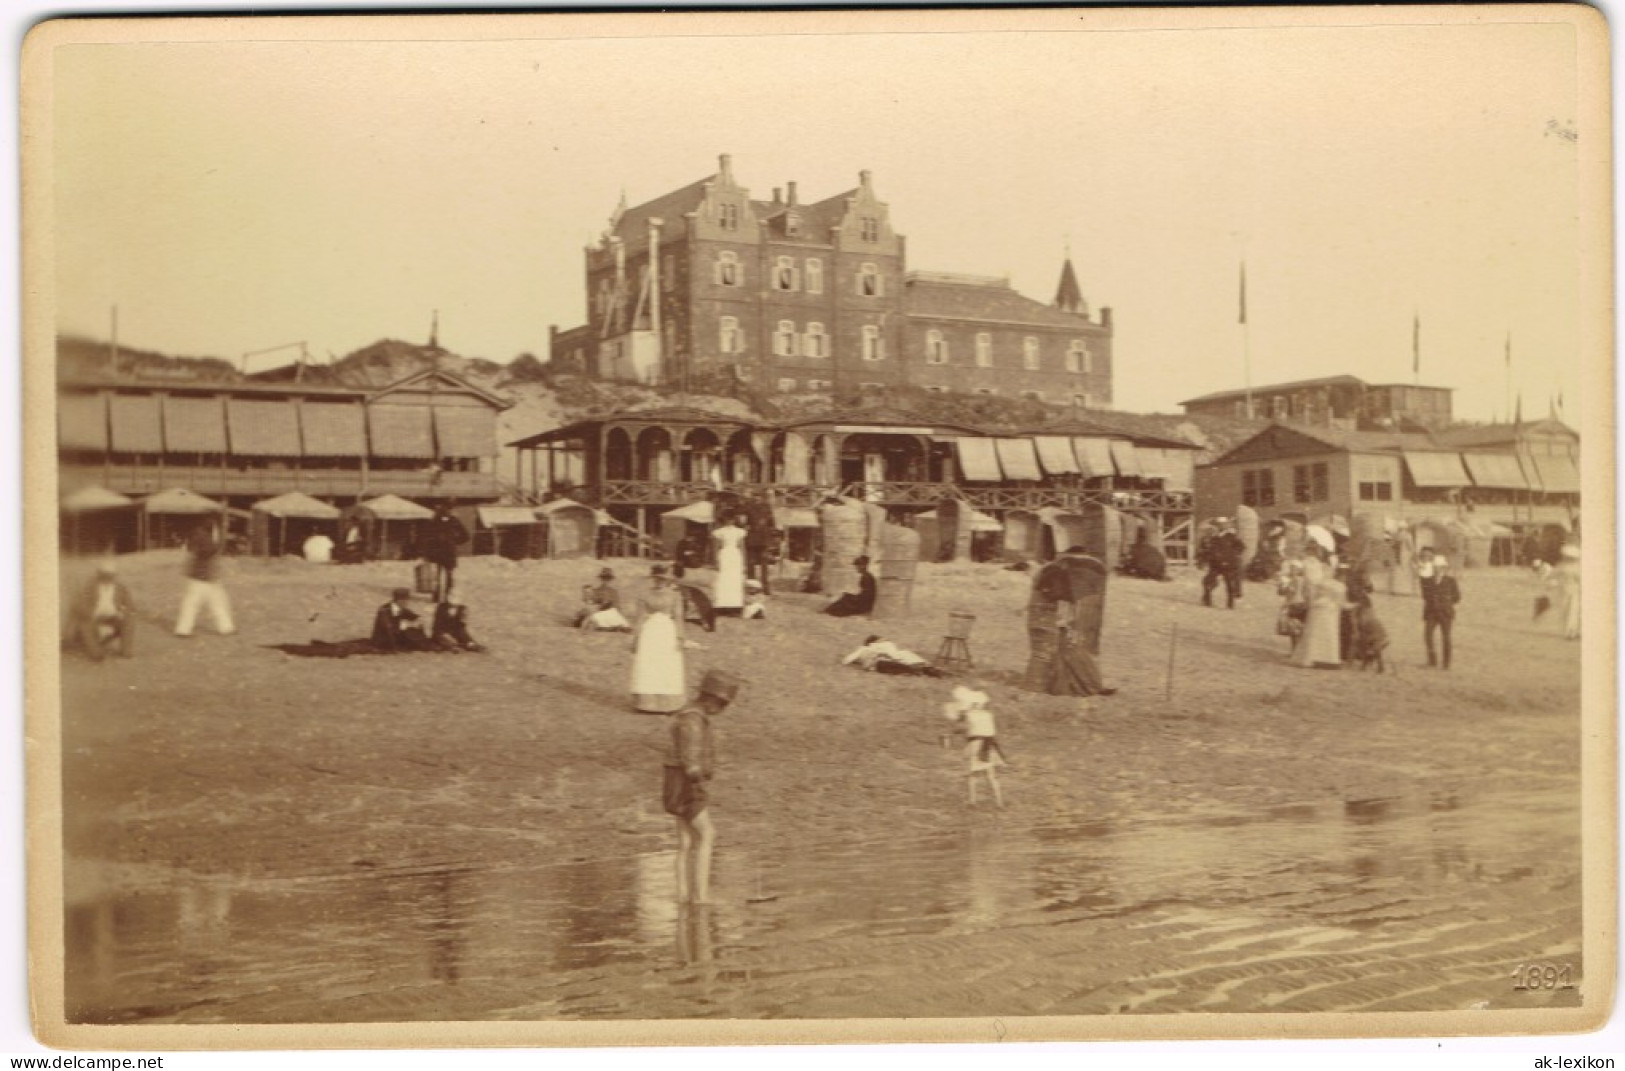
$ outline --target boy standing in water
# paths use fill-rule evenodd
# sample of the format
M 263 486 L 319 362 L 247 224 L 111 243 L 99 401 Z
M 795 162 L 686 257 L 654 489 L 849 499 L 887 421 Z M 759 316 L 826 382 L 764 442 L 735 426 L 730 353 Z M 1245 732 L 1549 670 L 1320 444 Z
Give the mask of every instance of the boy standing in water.
M 738 692 L 738 678 L 718 670 L 707 671 L 695 701 L 670 716 L 671 738 L 664 765 L 663 801 L 665 810 L 676 819 L 678 838 L 676 891 L 678 903 L 709 904 L 709 881 L 716 833 L 709 814 L 706 784 L 714 776 L 715 754 L 711 718 L 726 708 Z

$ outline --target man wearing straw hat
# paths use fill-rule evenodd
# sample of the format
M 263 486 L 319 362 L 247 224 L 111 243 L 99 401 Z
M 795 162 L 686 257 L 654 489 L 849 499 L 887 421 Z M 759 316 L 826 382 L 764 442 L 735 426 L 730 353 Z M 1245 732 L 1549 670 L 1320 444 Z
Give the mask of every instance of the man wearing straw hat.
M 674 816 L 677 828 L 676 887 L 678 903 L 708 904 L 711 863 L 716 836 L 708 808 L 707 784 L 715 774 L 715 750 L 711 718 L 726 708 L 737 694 L 739 679 L 731 674 L 713 669 L 705 674 L 694 702 L 671 715 L 671 738 L 664 764 L 663 803 L 665 810 Z
M 78 640 L 88 658 L 100 662 L 110 649 L 126 659 L 132 655 L 135 605 L 126 586 L 118 580 L 115 566 L 110 560 L 98 566 L 93 580 L 80 591 L 70 606 L 69 625 L 70 638 Z

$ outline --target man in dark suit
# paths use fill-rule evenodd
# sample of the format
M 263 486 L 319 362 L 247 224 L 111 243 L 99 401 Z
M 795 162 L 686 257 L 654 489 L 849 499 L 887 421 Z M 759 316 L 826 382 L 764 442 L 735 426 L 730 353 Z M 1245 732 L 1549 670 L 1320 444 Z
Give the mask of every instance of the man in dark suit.
M 431 649 L 430 640 L 423 630 L 419 615 L 408 607 L 412 592 L 407 588 L 395 588 L 390 601 L 380 606 L 375 615 L 371 644 L 375 649 L 385 652 L 421 651 Z

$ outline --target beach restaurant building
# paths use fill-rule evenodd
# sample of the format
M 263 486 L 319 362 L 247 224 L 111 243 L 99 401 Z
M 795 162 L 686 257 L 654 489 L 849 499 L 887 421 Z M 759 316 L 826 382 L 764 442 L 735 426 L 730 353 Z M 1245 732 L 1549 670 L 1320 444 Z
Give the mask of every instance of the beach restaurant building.
M 662 408 L 614 414 L 573 423 L 508 443 L 520 452 L 519 483 L 532 496 L 561 492 L 602 509 L 646 535 L 657 536 L 664 512 L 725 493 L 768 496 L 777 506 L 806 509 L 836 495 L 881 505 L 896 519 L 932 510 L 949 500 L 997 518 L 1010 511 L 1076 510 L 1091 504 L 1132 510 L 1158 518 L 1170 557 L 1181 561 L 1188 552 L 1196 446 L 1190 442 L 1122 433 L 1079 421 L 1014 432 L 935 421 L 904 411 L 870 407 L 776 423 L 763 423 L 690 408 Z

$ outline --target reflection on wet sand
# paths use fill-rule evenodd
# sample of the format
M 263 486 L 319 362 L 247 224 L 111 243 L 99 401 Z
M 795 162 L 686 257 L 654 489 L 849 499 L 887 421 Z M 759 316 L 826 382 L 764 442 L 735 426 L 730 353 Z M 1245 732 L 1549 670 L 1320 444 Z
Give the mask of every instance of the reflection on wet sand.
M 718 906 L 680 909 L 673 901 L 672 852 L 495 867 L 458 864 L 268 880 L 74 862 L 67 922 L 69 1014 L 78 1021 L 248 1021 L 724 1015 L 901 1015 L 931 1006 L 948 1015 L 1361 1006 L 1432 1007 L 1481 990 L 1479 975 L 1499 974 L 1506 956 L 1562 955 L 1578 969 L 1578 880 L 1557 861 L 1578 855 L 1552 840 L 1570 801 L 1537 795 L 1481 812 L 1459 798 L 1375 799 L 1171 821 L 1063 821 L 1008 827 L 988 814 L 932 836 L 811 845 L 792 858 L 718 857 Z M 1405 946 L 1435 978 L 1361 988 L 1359 963 Z M 991 995 L 963 982 L 980 971 L 1009 972 L 1009 983 Z

